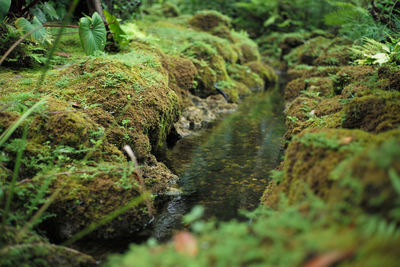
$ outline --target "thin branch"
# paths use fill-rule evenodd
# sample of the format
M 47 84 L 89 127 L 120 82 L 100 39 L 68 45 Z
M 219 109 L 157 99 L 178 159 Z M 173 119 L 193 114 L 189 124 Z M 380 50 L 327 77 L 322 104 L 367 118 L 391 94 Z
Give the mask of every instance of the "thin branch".
M 53 24 L 43 24 L 43 27 L 56 27 L 71 28 L 78 28 L 79 30 L 79 26 L 73 25 L 69 25 Z
M 15 48 L 24 40 L 30 35 L 35 32 L 41 29 L 44 26 L 38 26 L 31 31 L 27 33 L 23 36 L 10 47 L 0 60 L 0 66 L 4 61 Z

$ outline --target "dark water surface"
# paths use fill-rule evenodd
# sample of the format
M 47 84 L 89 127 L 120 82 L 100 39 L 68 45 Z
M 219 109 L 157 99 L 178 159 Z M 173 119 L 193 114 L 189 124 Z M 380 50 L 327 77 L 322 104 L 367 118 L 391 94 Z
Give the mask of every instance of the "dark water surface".
M 161 240 L 167 238 L 172 230 L 179 227 L 181 217 L 196 205 L 203 205 L 205 209 L 204 219 L 214 217 L 220 220 L 227 220 L 239 218 L 239 209 L 252 209 L 258 206 L 260 198 L 267 185 L 269 172 L 279 164 L 282 150 L 282 139 L 285 129 L 282 96 L 275 90 L 257 94 L 246 98 L 240 105 L 238 111 L 228 116 L 211 128 L 203 131 L 197 136 L 193 136 L 182 139 L 168 154 L 167 164 L 180 178 L 180 184 L 183 194 L 170 201 L 163 214 L 157 219 L 155 227 L 155 237 Z

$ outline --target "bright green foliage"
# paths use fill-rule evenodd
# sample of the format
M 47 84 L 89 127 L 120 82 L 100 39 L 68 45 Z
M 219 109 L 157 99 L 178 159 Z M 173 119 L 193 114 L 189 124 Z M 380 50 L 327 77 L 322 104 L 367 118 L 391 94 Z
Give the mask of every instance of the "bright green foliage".
M 84 17 L 80 19 L 79 27 L 79 34 L 81 41 L 83 47 L 87 55 L 93 55 L 97 51 L 103 51 L 105 47 L 106 41 L 106 31 L 104 23 L 101 18 L 97 12 L 93 14 L 92 18 L 88 17 Z
M 104 14 L 110 30 L 113 35 L 114 40 L 121 46 L 123 46 L 127 45 L 128 42 L 126 34 L 122 29 L 118 20 L 115 16 L 111 14 L 106 10 L 104 10 Z
M 11 4 L 11 0 L 0 0 L 0 20 L 3 20 L 4 16 L 7 14 Z
M 390 32 L 389 28 L 385 25 L 375 21 L 367 9 L 362 6 L 354 4 L 350 2 L 344 1 L 331 1 L 332 5 L 332 9 L 331 12 L 325 15 L 325 23 L 329 26 L 338 27 L 340 35 L 347 37 L 353 40 L 357 40 L 366 37 L 371 38 L 377 40 L 381 40 L 385 38 L 385 32 Z
M 356 59 L 356 63 L 363 65 L 375 65 L 373 64 L 381 65 L 388 64 L 392 63 L 396 65 L 400 64 L 400 40 L 391 38 L 391 42 L 382 43 L 369 38 L 364 38 L 364 44 L 360 46 L 353 46 L 352 51 L 362 58 L 357 60 Z
M 31 32 L 33 32 L 29 35 L 29 39 L 33 42 L 40 44 L 45 45 L 51 44 L 51 37 L 43 26 L 41 22 L 35 17 L 33 18 L 32 23 L 25 19 L 25 18 L 22 17 L 18 19 L 15 22 L 16 27 L 24 34 Z

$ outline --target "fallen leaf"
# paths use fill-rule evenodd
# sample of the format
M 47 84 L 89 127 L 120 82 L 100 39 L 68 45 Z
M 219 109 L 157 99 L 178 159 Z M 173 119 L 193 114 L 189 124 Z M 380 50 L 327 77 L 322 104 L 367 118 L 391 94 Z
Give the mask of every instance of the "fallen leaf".
M 303 265 L 303 267 L 328 267 L 333 265 L 334 264 L 344 260 L 350 257 L 354 254 L 354 250 L 349 250 L 345 251 L 333 251 L 322 254 L 315 257 L 310 260 Z
M 173 239 L 174 241 L 174 245 L 177 252 L 184 255 L 195 256 L 198 254 L 198 248 L 197 239 L 190 233 L 186 231 L 181 231 L 176 234 Z
M 62 52 L 57 52 L 54 54 L 62 57 L 70 58 L 72 55 L 68 53 Z
M 351 137 L 345 137 L 341 139 L 340 142 L 341 145 L 346 145 L 352 142 L 353 140 L 353 138 Z

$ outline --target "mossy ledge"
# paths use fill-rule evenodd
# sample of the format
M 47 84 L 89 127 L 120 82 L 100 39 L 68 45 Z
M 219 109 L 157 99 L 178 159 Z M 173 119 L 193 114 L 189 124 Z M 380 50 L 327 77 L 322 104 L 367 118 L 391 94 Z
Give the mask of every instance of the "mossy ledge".
M 15 71 L 5 68 L 1 68 L 0 81 L 2 108 L 0 114 L 0 130 L 4 131 L 18 120 L 26 109 L 47 95 L 45 104 L 33 113 L 11 137 L 3 152 L 7 155 L 0 171 L 1 180 L 9 183 L 16 154 L 13 145 L 22 135 L 24 126 L 28 127 L 27 144 L 16 189 L 23 192 L 16 197 L 12 210 L 24 210 L 24 205 L 37 191 L 44 190 L 44 197 L 57 192 L 55 199 L 47 212 L 54 215 L 40 224 L 38 228 L 54 242 L 63 242 L 89 225 L 98 222 L 108 214 L 127 204 L 142 192 L 137 166 L 133 166 L 123 150 L 123 146 L 130 146 L 138 160 L 146 187 L 155 198 L 151 200 L 156 212 L 173 186 L 177 178 L 161 161 L 168 146 L 173 144 L 180 137 L 175 125 L 180 119 L 195 120 L 195 131 L 224 113 L 232 112 L 240 99 L 277 81 L 277 77 L 272 69 L 261 62 L 257 45 L 247 37 L 232 30 L 228 18 L 216 12 L 201 12 L 190 18 L 183 16 L 171 5 L 155 6 L 146 20 L 123 25 L 131 40 L 129 46 L 117 54 L 84 57 L 78 48 L 77 35 L 66 35 L 62 40 L 58 52 L 69 53 L 68 62 L 62 61 L 47 73 L 47 78 L 41 88 L 34 90 L 36 82 L 40 77 L 40 69 Z M 152 219 L 144 202 L 85 236 L 86 240 L 119 240 L 128 236 L 132 242 L 145 229 L 150 229 Z M 195 114 L 204 106 L 212 107 L 214 113 L 206 118 Z M 151 17 L 161 13 L 171 18 L 155 22 Z M 53 247 L 44 240 L 45 248 L 52 252 Z M 53 262 L 49 256 L 42 256 L 49 264 Z M 216 23 L 211 23 L 207 18 L 214 18 Z

